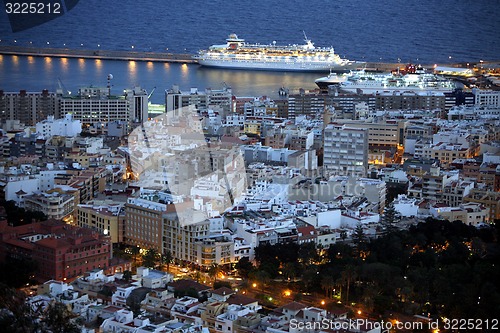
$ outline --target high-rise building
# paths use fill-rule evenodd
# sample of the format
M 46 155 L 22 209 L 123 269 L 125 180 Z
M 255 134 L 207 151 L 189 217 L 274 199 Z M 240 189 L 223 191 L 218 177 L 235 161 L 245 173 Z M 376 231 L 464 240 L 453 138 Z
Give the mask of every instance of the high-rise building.
M 357 175 L 366 176 L 368 165 L 368 131 L 364 129 L 351 128 L 345 125 L 328 124 L 324 130 L 324 149 L 323 166 L 326 171 L 331 174 L 342 175 Z
M 5 92 L 0 89 L 0 122 L 4 123 L 8 120 L 18 120 L 22 123 L 29 126 L 33 126 L 37 123 L 45 119 L 50 115 L 57 117 L 59 117 L 59 107 L 56 93 L 51 93 L 44 89 L 42 92 L 27 92 L 26 90 L 22 90 L 19 92 Z
M 184 107 L 191 106 L 195 106 L 197 110 L 205 110 L 210 107 L 220 107 L 224 115 L 230 114 L 233 110 L 233 97 L 231 88 L 225 87 L 219 90 L 207 89 L 204 91 L 200 91 L 196 88 L 193 88 L 189 91 L 181 91 L 177 85 L 173 85 L 172 88 L 165 91 L 165 112 L 174 112 L 174 116 L 179 116 L 179 110 Z
M 148 120 L 148 96 L 145 90 L 138 87 L 126 90 L 123 95 L 110 95 L 109 88 L 88 87 L 80 89 L 77 96 L 66 95 L 59 97 L 59 108 L 61 116 L 71 113 L 73 115 L 73 119 L 81 121 L 82 125 L 88 127 L 94 124 L 106 124 L 113 121 L 122 121 L 129 124 L 136 123 L 141 123 Z
M 163 243 L 164 249 L 169 251 L 175 259 L 189 262 L 201 265 L 201 263 L 196 252 L 197 244 L 204 239 L 208 239 L 210 228 L 210 222 L 206 220 L 186 225 L 182 225 L 177 218 L 176 213 L 168 213 L 163 216 L 164 233 L 163 234 Z M 206 247 L 201 246 L 200 251 Z
M 370 149 L 389 147 L 396 147 L 404 144 L 405 132 L 408 122 L 404 120 L 380 119 L 375 118 L 368 121 L 352 120 L 340 119 L 336 120 L 337 123 L 345 125 L 350 128 L 365 129 L 368 131 L 368 139 Z
M 386 93 L 382 93 L 376 94 L 376 104 L 375 106 L 377 110 L 434 110 L 438 109 L 444 112 L 445 108 L 445 97 L 444 93 L 438 92 L 388 92 Z
M 163 229 L 163 214 L 167 211 L 168 205 L 148 200 L 137 198 L 129 198 L 127 203 L 125 205 L 126 216 L 125 233 L 125 242 L 130 245 L 138 246 L 145 249 L 153 249 L 160 253 L 164 252 L 162 239 Z
M 125 218 L 124 204 L 111 201 L 99 201 L 95 200 L 87 203 L 78 205 L 75 212 L 76 222 L 79 227 L 86 227 L 98 231 L 103 234 L 110 236 L 112 243 L 123 243 Z
M 305 89 L 300 89 L 298 93 L 289 94 L 288 99 L 288 118 L 294 119 L 296 117 L 300 115 L 305 115 L 313 118 L 323 114 L 326 105 L 330 104 L 330 97 L 326 94 L 321 93 L 319 90 L 309 91 L 303 90 Z
M 139 87 L 125 90 L 123 95 L 111 95 L 109 88 L 88 87 L 80 89 L 76 96 L 65 94 L 61 91 L 54 93 L 44 90 L 40 93 L 22 90 L 18 93 L 0 91 L 0 122 L 4 123 L 8 120 L 18 120 L 26 125 L 33 126 L 51 116 L 55 118 L 61 118 L 68 114 L 72 114 L 74 120 L 80 120 L 85 127 L 95 124 L 105 124 L 112 121 L 123 121 L 129 123 L 142 123 L 148 119 L 148 97 L 147 92 Z

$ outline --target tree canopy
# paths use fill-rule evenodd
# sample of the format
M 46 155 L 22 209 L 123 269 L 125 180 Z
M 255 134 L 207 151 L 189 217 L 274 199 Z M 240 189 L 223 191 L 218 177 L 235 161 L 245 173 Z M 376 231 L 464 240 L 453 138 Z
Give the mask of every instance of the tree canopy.
M 332 244 L 325 252 L 324 259 L 318 262 L 314 261 L 310 245 L 282 244 L 259 246 L 256 250 L 257 266 L 249 278 L 262 282 L 276 278 L 281 272 L 283 280 L 296 276 L 300 282 L 302 292 L 316 291 L 342 302 L 355 302 L 363 305 L 367 309 L 381 314 L 387 310 L 400 311 L 411 315 L 421 313 L 452 318 L 495 318 L 500 311 L 500 249 L 498 242 L 500 227 L 478 228 L 466 225 L 459 221 L 450 222 L 430 218 L 403 231 L 394 226 L 399 222 L 397 214 L 392 214 L 393 206 L 386 207 L 385 218 L 388 232 L 375 239 L 367 239 L 361 227 L 357 228 L 353 236 L 353 244 L 341 243 Z

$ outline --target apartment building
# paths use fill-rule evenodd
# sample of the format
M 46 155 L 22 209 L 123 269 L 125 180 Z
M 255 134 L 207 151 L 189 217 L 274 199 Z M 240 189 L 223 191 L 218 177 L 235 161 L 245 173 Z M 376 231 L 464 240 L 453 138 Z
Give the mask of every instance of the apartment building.
M 368 131 L 357 128 L 353 128 L 348 125 L 339 125 L 329 124 L 324 131 L 324 150 L 323 165 L 326 171 L 332 174 L 343 175 L 358 175 L 365 176 L 368 168 Z

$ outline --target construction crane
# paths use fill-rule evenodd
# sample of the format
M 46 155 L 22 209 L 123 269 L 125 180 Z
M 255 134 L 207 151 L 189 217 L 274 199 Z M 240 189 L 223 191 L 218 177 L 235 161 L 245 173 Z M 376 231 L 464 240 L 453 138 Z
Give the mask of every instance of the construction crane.
M 156 88 L 156 85 L 149 94 L 148 97 L 148 102 L 150 102 L 151 97 L 153 94 Z
M 71 94 L 71 92 L 67 90 L 63 83 L 62 82 L 60 78 L 57 79 L 59 89 L 61 90 L 63 95 L 67 95 Z

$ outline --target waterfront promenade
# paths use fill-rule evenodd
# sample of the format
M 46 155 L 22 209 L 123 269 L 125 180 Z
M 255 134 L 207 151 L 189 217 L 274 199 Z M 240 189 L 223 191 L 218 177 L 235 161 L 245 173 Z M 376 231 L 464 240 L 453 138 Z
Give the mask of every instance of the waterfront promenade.
M 113 60 L 138 61 L 171 62 L 169 63 L 196 63 L 196 60 L 192 59 L 190 54 L 176 54 L 168 53 L 148 52 L 126 51 L 98 50 L 71 49 L 65 48 L 38 48 L 18 46 L 0 46 L 0 54 L 5 55 L 31 56 L 44 57 L 78 58 L 92 59 Z

